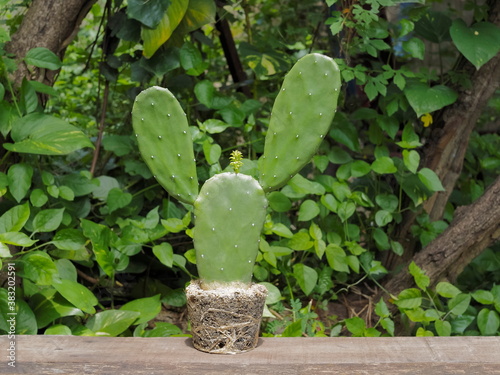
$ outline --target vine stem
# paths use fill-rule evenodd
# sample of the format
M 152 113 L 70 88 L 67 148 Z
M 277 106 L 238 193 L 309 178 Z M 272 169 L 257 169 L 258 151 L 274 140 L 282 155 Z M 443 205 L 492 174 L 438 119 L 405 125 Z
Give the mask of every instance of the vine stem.
M 94 175 L 97 163 L 99 156 L 102 140 L 104 130 L 106 114 L 107 110 L 109 94 L 109 81 L 106 79 L 103 97 L 103 104 L 102 104 L 98 135 L 95 146 L 95 149 L 93 154 L 93 158 L 90 170 L 90 174 Z

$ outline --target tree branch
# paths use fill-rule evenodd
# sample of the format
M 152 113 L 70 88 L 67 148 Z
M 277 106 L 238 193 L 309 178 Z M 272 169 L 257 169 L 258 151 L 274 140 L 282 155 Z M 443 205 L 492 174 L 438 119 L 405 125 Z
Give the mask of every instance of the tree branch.
M 500 175 L 479 199 L 470 205 L 457 208 L 454 220 L 446 230 L 421 251 L 415 255 L 413 259 L 416 264 L 423 269 L 431 281 L 431 287 L 443 280 L 447 280 L 453 283 L 466 266 L 487 247 L 500 239 Z M 403 270 L 387 282 L 384 286 L 388 291 L 394 295 L 413 285 L 413 279 L 407 270 L 408 262 Z

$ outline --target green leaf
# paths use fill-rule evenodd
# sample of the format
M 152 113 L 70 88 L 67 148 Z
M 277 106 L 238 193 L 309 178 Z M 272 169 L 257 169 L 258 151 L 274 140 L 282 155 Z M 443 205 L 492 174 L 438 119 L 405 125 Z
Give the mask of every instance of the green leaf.
M 160 46 L 170 39 L 171 35 L 180 23 L 185 14 L 188 7 L 189 0 L 177 0 L 170 3 L 159 24 L 153 29 L 142 27 L 141 36 L 144 42 L 144 49 L 143 53 L 146 58 L 151 58 Z
M 472 293 L 472 298 L 473 298 L 478 302 L 484 305 L 493 304 L 495 299 L 493 294 L 489 291 L 483 290 L 478 290 Z
M 342 121 L 338 123 L 334 126 L 330 132 L 330 136 L 336 141 L 346 146 L 353 151 L 359 151 L 359 146 L 358 133 L 356 128 L 350 122 L 346 120 L 347 121 Z
M 417 173 L 418 167 L 420 163 L 420 156 L 418 152 L 414 150 L 406 150 L 406 149 L 402 151 L 403 159 L 404 164 L 409 171 L 413 173 Z
M 320 210 L 316 202 L 312 200 L 305 200 L 301 205 L 299 209 L 298 218 L 299 221 L 307 221 L 311 220 L 317 216 L 318 215 L 319 215 Z
M 339 202 L 335 199 L 333 195 L 329 194 L 322 195 L 320 200 L 324 207 L 325 207 L 329 210 L 336 213 L 338 209 Z
M 430 169 L 426 168 L 422 168 L 418 173 L 418 176 L 420 180 L 430 191 L 434 192 L 439 191 L 443 191 L 445 190 L 441 183 L 440 179 L 439 178 L 436 174 L 435 172 Z
M 58 272 L 60 278 L 63 279 L 71 280 L 76 282 L 78 276 L 76 268 L 72 262 L 70 260 L 66 259 L 59 259 L 55 261 Z
M 275 191 L 275 192 L 270 193 L 267 198 L 270 206 L 274 211 L 279 212 L 286 212 L 290 210 L 292 206 L 292 204 L 289 198 L 284 195 L 283 193 Z
M 201 74 L 208 67 L 208 63 L 204 60 L 199 49 L 191 43 L 185 42 L 180 50 L 180 62 L 183 69 L 185 69 L 188 75 L 197 76 Z
M 294 234 L 292 238 L 289 240 L 288 245 L 291 249 L 299 251 L 303 250 L 307 250 L 311 248 L 314 244 L 314 243 L 311 239 L 308 233 L 304 232 L 299 232 Z
M 365 321 L 362 318 L 358 317 L 352 317 L 354 318 L 349 318 L 344 320 L 346 327 L 349 332 L 351 332 L 354 337 L 360 337 L 364 336 L 366 325 Z
M 403 50 L 409 53 L 411 57 L 416 58 L 422 60 L 424 59 L 425 51 L 425 46 L 424 42 L 420 39 L 414 37 L 409 40 L 405 41 L 403 41 L 402 46 L 403 46 Z
M 39 285 L 52 285 L 54 276 L 55 278 L 58 274 L 58 269 L 50 256 L 44 252 L 40 251 L 32 251 L 21 257 L 20 264 L 18 270 L 20 277 L 25 277 Z
M 36 335 L 38 329 L 36 319 L 34 314 L 30 307 L 24 300 L 20 299 L 16 299 L 16 334 L 21 335 Z
M 8 183 L 10 192 L 16 201 L 19 202 L 25 197 L 30 187 L 33 174 L 33 168 L 29 165 L 22 163 L 18 163 L 20 164 L 15 164 L 10 167 L 7 173 Z
M 350 201 L 346 201 L 339 204 L 337 209 L 337 213 L 342 222 L 344 222 L 348 219 L 354 214 L 356 209 L 356 205 L 352 202 Z
M 175 325 L 171 323 L 163 322 L 156 322 L 155 324 L 155 328 L 148 330 L 144 333 L 143 337 L 169 337 L 175 335 L 181 335 L 182 333 L 181 329 Z
M 347 260 L 345 251 L 339 246 L 334 244 L 330 244 L 326 247 L 325 252 L 328 263 L 329 266 L 336 271 L 341 272 L 349 273 L 348 260 Z
M 108 193 L 106 200 L 106 202 L 109 208 L 110 213 L 119 209 L 126 207 L 131 203 L 132 199 L 132 194 L 123 192 L 120 188 L 112 188 Z
M 131 326 L 136 320 L 139 317 L 140 313 L 135 311 L 119 310 L 105 310 L 94 315 L 87 321 L 86 327 L 93 331 L 97 336 L 110 336 L 115 337 L 117 336 Z
M 377 304 L 375 306 L 375 312 L 379 317 L 383 318 L 388 317 L 391 315 L 389 310 L 384 300 L 381 298 Z
M 460 18 L 453 21 L 450 30 L 450 34 L 454 43 L 460 52 L 478 69 L 496 55 L 500 50 L 500 28 L 489 22 L 479 22 L 468 28 L 463 19 Z
M 287 238 L 292 238 L 293 236 L 293 234 L 288 227 L 281 223 L 275 223 L 272 228 L 271 231 L 276 234 L 282 237 Z
M 323 195 L 325 192 L 325 188 L 320 184 L 309 180 L 305 178 L 301 175 L 297 173 L 287 184 L 292 187 L 294 191 L 300 194 L 308 194 Z
M 416 336 L 417 337 L 433 337 L 434 335 L 434 333 L 423 328 L 424 327 L 420 327 L 417 329 Z
M 404 248 L 403 247 L 399 242 L 395 241 L 390 241 L 390 245 L 391 249 L 396 255 L 401 256 L 402 256 L 404 252 Z
M 102 144 L 104 149 L 112 152 L 117 156 L 123 156 L 128 155 L 134 151 L 135 151 L 135 146 L 132 141 L 132 140 L 129 136 L 115 135 L 106 135 L 102 140 Z
M 34 232 L 51 232 L 55 230 L 59 227 L 61 223 L 63 218 L 64 208 L 59 209 L 49 209 L 43 210 L 37 213 L 37 214 L 33 220 L 33 227 Z
M 396 166 L 395 166 L 393 161 L 390 157 L 384 156 L 378 158 L 372 163 L 371 167 L 373 171 L 379 174 L 386 174 L 395 173 L 397 170 Z
M 470 304 L 471 298 L 472 297 L 468 294 L 458 294 L 450 300 L 448 302 L 448 307 L 450 311 L 450 313 L 452 313 L 456 315 L 461 315 L 466 311 Z
M 153 247 L 153 253 L 160 261 L 163 264 L 169 268 L 172 268 L 173 264 L 173 256 L 174 256 L 172 247 L 169 243 L 165 242 L 163 244 L 157 245 Z
M 430 279 L 420 267 L 418 267 L 414 261 L 412 261 L 409 266 L 409 271 L 411 275 L 412 275 L 415 281 L 415 282 L 419 288 L 425 291 L 430 284 Z
M 442 12 L 432 11 L 427 10 L 423 16 L 419 20 L 415 25 L 415 30 L 416 34 L 430 41 L 435 43 L 439 43 L 450 40 L 449 30 L 452 23 L 451 19 L 446 15 Z
M 72 331 L 71 330 L 68 326 L 61 324 L 57 324 L 47 328 L 44 333 L 44 335 L 72 335 Z
M 335 147 L 332 147 L 328 155 L 329 161 L 334 164 L 343 164 L 347 163 L 352 160 L 352 157 L 346 151 L 341 148 L 337 146 L 333 146 Z
M 135 311 L 140 313 L 139 317 L 133 324 L 135 325 L 145 323 L 153 319 L 160 313 L 161 309 L 161 304 L 160 300 L 161 294 L 156 295 L 151 297 L 146 298 L 142 298 L 131 301 L 122 306 L 119 310 Z
M 393 217 L 391 213 L 385 210 L 379 210 L 375 215 L 375 220 L 376 224 L 380 227 L 382 227 L 390 223 L 393 219 Z
M 175 218 L 171 218 L 164 220 L 163 218 L 161 221 L 162 226 L 165 228 L 170 232 L 173 233 L 178 233 L 186 229 L 186 225 L 183 221 L 183 220 Z
M 95 148 L 90 141 L 80 130 L 61 119 L 41 113 L 32 113 L 17 120 L 13 123 L 11 135 L 15 143 L 7 143 L 3 145 L 7 150 L 22 153 L 27 153 L 45 155 L 64 155 L 85 147 Z
M 66 228 L 68 229 L 63 229 L 57 232 L 53 238 L 52 243 L 54 245 L 59 249 L 64 250 L 69 250 L 76 251 L 80 250 L 84 248 L 87 240 L 81 231 L 74 229 Z
M 288 325 L 285 329 L 281 335 L 283 337 L 301 337 L 303 332 L 302 327 L 302 319 L 299 319 L 294 322 Z
M 370 165 L 366 162 L 362 160 L 357 160 L 351 163 L 351 175 L 354 177 L 361 177 L 367 174 L 371 171 L 371 169 Z
M 19 232 L 3 232 L 5 233 L 0 233 L 0 243 L 8 244 L 18 246 L 24 246 L 22 247 L 31 246 L 38 241 L 36 240 L 31 240 L 25 233 Z
M 30 214 L 30 208 L 28 203 L 23 204 L 15 206 L 6 211 L 0 218 L 0 233 L 5 232 L 17 232 L 21 230 L 29 218 Z
M 185 34 L 186 34 L 199 28 L 206 24 L 211 23 L 215 21 L 216 7 L 214 0 L 189 0 L 189 6 L 178 28 L 180 30 Z
M 30 298 L 30 302 L 34 307 L 33 311 L 35 314 L 37 321 L 38 327 L 41 328 L 45 327 L 57 319 L 67 316 L 85 316 L 82 311 L 71 304 L 54 289 L 50 288 L 51 289 L 44 289 Z
M 42 47 L 37 47 L 28 51 L 24 59 L 27 64 L 36 66 L 37 67 L 43 68 L 51 70 L 56 70 L 61 68 L 62 64 L 59 58 L 53 52 L 46 48 Z
M 135 19 L 139 21 L 144 25 L 150 28 L 154 28 L 158 25 L 170 4 L 170 0 L 129 0 L 127 8 L 127 16 L 130 18 Z
M 398 197 L 392 194 L 380 194 L 375 197 L 375 199 L 376 203 L 383 209 L 390 212 L 393 212 L 397 210 L 399 204 L 399 200 Z
M 52 285 L 55 289 L 69 302 L 79 309 L 89 314 L 95 314 L 96 310 L 95 310 L 94 306 L 98 304 L 98 300 L 90 290 L 81 284 L 71 280 L 65 279 L 55 279 Z
M 436 292 L 441 296 L 447 298 L 452 298 L 460 294 L 461 294 L 461 292 L 458 288 L 451 284 L 447 282 L 439 282 L 436 286 Z
M 498 335 L 498 331 L 500 326 L 500 319 L 499 315 L 496 311 L 485 308 L 478 313 L 477 319 L 477 324 L 482 336 L 489 336 Z
M 198 101 L 204 105 L 208 108 L 212 108 L 212 104 L 214 97 L 216 93 L 215 87 L 214 87 L 212 82 L 208 80 L 202 80 L 196 84 L 194 88 L 194 92 Z
M 387 235 L 381 228 L 375 228 L 373 232 L 373 237 L 378 248 L 382 250 L 386 250 L 390 249 L 389 237 Z
M 405 88 L 404 93 L 410 105 L 419 117 L 427 113 L 433 112 L 454 103 L 457 99 L 458 95 L 455 91 L 448 87 L 443 85 L 436 85 L 431 88 L 424 84 L 420 83 L 411 83 Z
M 47 203 L 49 198 L 48 197 L 43 190 L 37 188 L 37 189 L 32 190 L 30 196 L 30 201 L 34 207 L 41 207 Z
M 266 282 L 262 282 L 258 284 L 260 284 L 265 286 L 268 292 L 266 299 L 266 305 L 271 305 L 276 303 L 280 301 L 282 298 L 280 290 L 274 285 L 270 283 Z
M 394 303 L 399 307 L 403 309 L 413 309 L 417 308 L 421 306 L 422 301 L 421 290 L 414 288 L 410 288 L 402 291 L 398 296 Z
M 435 323 L 436 332 L 437 332 L 439 336 L 450 336 L 451 334 L 451 326 L 450 322 L 441 320 L 436 320 Z
M 457 317 L 451 321 L 452 331 L 453 333 L 457 333 L 458 334 L 463 335 L 464 332 L 470 325 L 475 319 L 475 316 L 466 315 L 462 315 L 458 317 Z
M 295 264 L 293 267 L 293 273 L 301 289 L 305 295 L 309 295 L 317 284 L 318 276 L 316 270 L 303 264 Z
M 28 82 L 36 92 L 54 96 L 58 96 L 58 92 L 52 87 L 37 81 L 28 81 Z
M 208 140 L 203 143 L 203 149 L 205 157 L 207 161 L 210 165 L 216 164 L 218 162 L 222 152 L 221 146 L 217 144 L 211 144 Z
M 20 102 L 21 106 L 25 108 L 24 109 L 27 114 L 33 112 L 37 109 L 38 105 L 38 98 L 35 90 L 31 84 L 24 78 L 23 80 L 20 92 L 21 99 Z

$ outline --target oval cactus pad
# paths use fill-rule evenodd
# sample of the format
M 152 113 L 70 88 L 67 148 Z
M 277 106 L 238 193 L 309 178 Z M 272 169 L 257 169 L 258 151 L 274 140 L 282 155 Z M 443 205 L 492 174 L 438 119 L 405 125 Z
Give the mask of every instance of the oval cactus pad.
M 138 141 L 139 149 L 144 160 L 159 183 L 167 190 L 170 195 L 185 203 L 193 204 L 198 194 L 198 183 L 191 136 L 186 115 L 174 95 L 167 89 L 159 87 L 151 87 L 141 92 L 137 97 L 134 104 L 132 114 L 133 127 Z
M 276 189 L 282 186 L 305 165 L 310 161 L 328 131 L 336 111 L 338 97 L 341 83 L 339 68 L 333 59 L 320 54 L 309 54 L 300 59 L 287 74 L 274 104 L 265 141 L 264 153 L 260 161 L 260 182 L 266 192 Z
M 205 283 L 216 282 L 231 282 L 238 281 L 250 284 L 254 265 L 258 252 L 260 237 L 266 215 L 267 201 L 264 191 L 253 177 L 239 173 L 226 172 L 212 176 L 202 187 L 199 195 L 194 204 L 195 225 L 193 234 L 196 253 L 196 262 L 200 277 Z

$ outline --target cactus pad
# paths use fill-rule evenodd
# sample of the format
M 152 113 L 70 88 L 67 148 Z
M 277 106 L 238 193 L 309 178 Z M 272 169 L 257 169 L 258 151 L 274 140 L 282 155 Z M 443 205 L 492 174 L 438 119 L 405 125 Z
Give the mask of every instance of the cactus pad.
M 202 187 L 199 195 L 194 204 L 195 225 L 194 232 L 194 243 L 196 251 L 197 266 L 200 278 L 206 283 L 239 281 L 250 284 L 254 265 L 257 256 L 260 237 L 266 214 L 267 202 L 264 191 L 253 177 L 239 173 L 226 172 L 213 176 Z
M 172 196 L 185 203 L 193 204 L 198 192 L 198 183 L 191 136 L 186 115 L 175 97 L 169 90 L 159 87 L 152 87 L 145 90 L 138 95 L 135 101 L 132 113 L 133 126 L 137 137 L 139 148 L 143 158 L 157 180 Z
M 260 161 L 260 182 L 266 192 L 276 189 L 282 186 L 305 165 L 309 162 L 327 133 L 335 114 L 341 81 L 339 69 L 334 60 L 326 56 L 318 54 L 309 54 L 300 59 L 286 76 L 281 89 L 274 104 L 265 143 L 264 154 Z

